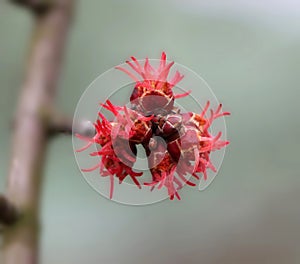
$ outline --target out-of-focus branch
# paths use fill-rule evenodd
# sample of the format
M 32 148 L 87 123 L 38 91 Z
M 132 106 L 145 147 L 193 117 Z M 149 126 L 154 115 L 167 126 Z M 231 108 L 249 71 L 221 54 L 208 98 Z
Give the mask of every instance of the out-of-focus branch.
M 54 105 L 59 75 L 61 67 L 62 57 L 73 9 L 73 0 L 53 0 L 50 7 L 41 12 L 34 12 L 35 18 L 35 24 L 25 77 L 18 103 L 17 108 L 12 139 L 12 149 L 10 166 L 8 176 L 6 195 L 7 199 L 16 209 L 21 215 L 20 219 L 13 225 L 6 227 L 4 231 L 3 248 L 3 252 L 4 264 L 34 264 L 38 263 L 39 214 L 40 194 L 44 161 L 48 139 L 48 126 L 43 119 L 41 113 L 45 109 L 52 109 Z M 24 6 L 31 8 L 35 1 L 18 1 L 23 2 Z
M 14 224 L 17 220 L 18 219 L 18 215 L 17 210 L 14 205 L 9 202 L 3 195 L 0 195 L 0 224 L 5 225 L 10 225 Z
M 48 12 L 48 11 L 55 3 L 59 1 L 51 0 L 10 0 L 11 2 L 16 4 L 27 8 L 33 11 L 34 13 L 38 14 L 42 14 Z

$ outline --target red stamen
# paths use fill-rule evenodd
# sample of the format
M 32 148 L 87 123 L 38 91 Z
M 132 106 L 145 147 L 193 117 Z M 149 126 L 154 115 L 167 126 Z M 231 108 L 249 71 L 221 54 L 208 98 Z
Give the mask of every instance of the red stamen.
M 175 100 L 176 99 L 188 96 L 191 92 L 191 90 L 188 91 L 182 94 L 178 94 L 174 95 Z

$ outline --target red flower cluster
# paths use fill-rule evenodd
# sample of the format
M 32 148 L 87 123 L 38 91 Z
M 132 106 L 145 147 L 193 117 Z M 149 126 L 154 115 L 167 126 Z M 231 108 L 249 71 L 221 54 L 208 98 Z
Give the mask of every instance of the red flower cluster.
M 135 172 L 132 168 L 136 160 L 137 145 L 142 143 L 147 155 L 149 168 L 152 175 L 152 182 L 143 182 L 143 185 L 159 189 L 166 187 L 171 201 L 175 197 L 180 198 L 178 191 L 185 185 L 196 186 L 195 182 L 189 181 L 189 175 L 199 181 L 199 174 L 203 174 L 204 179 L 207 180 L 207 168 L 217 171 L 210 160 L 210 153 L 227 145 L 230 142 L 221 140 L 221 131 L 215 137 L 209 133 L 209 127 L 216 118 L 231 114 L 227 112 L 221 112 L 222 104 L 215 111 L 211 110 L 208 119 L 206 115 L 209 108 L 209 101 L 202 112 L 198 114 L 192 112 L 182 113 L 174 106 L 175 99 L 186 96 L 191 92 L 174 95 L 172 88 L 184 77 L 177 71 L 171 81 L 167 80 L 170 70 L 175 62 L 167 63 L 166 54 L 162 52 L 160 66 L 156 69 L 150 65 L 147 57 L 143 66 L 132 56 L 130 61 L 126 62 L 142 80 L 142 81 L 132 72 L 122 67 L 115 67 L 130 76 L 136 83 L 130 98 L 131 108 L 114 106 L 109 100 L 101 106 L 111 112 L 115 117 L 113 121 L 108 121 L 104 115 L 98 112 L 99 119 L 94 123 L 96 133 L 93 138 L 76 135 L 80 139 L 85 140 L 87 145 L 76 151 L 80 152 L 88 149 L 91 145 L 96 144 L 100 150 L 89 154 L 93 156 L 99 156 L 99 162 L 93 168 L 81 170 L 86 172 L 98 169 L 101 176 L 110 176 L 110 199 L 113 195 L 114 177 L 118 178 L 120 184 L 128 175 L 139 189 L 141 185 L 138 179 L 142 176 L 142 172 Z

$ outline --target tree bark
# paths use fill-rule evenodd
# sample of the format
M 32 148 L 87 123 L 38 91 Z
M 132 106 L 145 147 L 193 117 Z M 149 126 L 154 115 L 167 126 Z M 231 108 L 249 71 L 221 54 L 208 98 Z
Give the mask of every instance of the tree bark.
M 72 15 L 73 7 L 73 0 L 57 0 L 44 12 L 34 12 L 35 20 L 35 25 L 24 83 L 21 92 L 15 118 L 14 129 L 12 139 L 12 147 L 11 160 L 8 177 L 6 198 L 14 205 L 21 216 L 17 222 L 13 225 L 6 227 L 4 231 L 3 256 L 5 264 L 34 264 L 38 263 L 39 251 L 39 208 L 43 167 L 46 151 L 48 136 L 48 120 L 44 118 L 45 109 L 53 109 L 61 64 L 64 46 Z

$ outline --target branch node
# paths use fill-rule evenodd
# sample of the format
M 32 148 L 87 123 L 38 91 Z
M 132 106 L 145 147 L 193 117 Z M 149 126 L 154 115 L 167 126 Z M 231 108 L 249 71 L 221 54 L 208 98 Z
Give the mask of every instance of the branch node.
M 54 2 L 56 1 L 50 0 L 10 0 L 11 2 L 15 4 L 29 9 L 36 15 L 42 15 L 48 12 L 54 5 Z
M 19 218 L 19 214 L 17 210 L 14 205 L 10 203 L 7 199 L 7 198 L 2 195 L 0 195 L 0 223 L 4 225 L 11 225 L 15 223 L 18 219 Z

